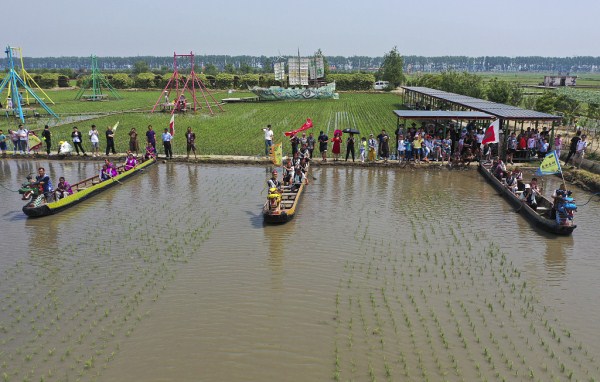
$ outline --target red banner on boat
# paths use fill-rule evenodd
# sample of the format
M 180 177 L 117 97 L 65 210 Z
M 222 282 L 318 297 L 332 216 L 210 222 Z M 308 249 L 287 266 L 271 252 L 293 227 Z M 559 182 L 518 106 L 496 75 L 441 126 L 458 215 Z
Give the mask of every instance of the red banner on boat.
M 309 117 L 306 121 L 299 129 L 288 132 L 284 132 L 285 136 L 291 136 L 295 135 L 300 132 L 303 131 L 307 130 L 313 127 L 313 124 L 311 119 Z

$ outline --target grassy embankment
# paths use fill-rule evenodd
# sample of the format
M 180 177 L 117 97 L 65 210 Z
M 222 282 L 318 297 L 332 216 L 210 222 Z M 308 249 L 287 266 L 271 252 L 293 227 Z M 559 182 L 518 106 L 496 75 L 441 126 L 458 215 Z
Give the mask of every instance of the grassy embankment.
M 223 105 L 224 113 L 212 105 L 215 115 L 210 116 L 204 102 L 202 111 L 176 116 L 176 131 L 174 143 L 174 154 L 185 154 L 185 141 L 184 132 L 187 127 L 192 127 L 197 136 L 197 145 L 200 153 L 216 155 L 258 155 L 264 152 L 263 132 L 259 129 L 271 123 L 275 134 L 275 142 L 282 142 L 283 132 L 298 128 L 309 118 L 313 119 L 315 137 L 321 129 L 331 134 L 335 128 L 349 127 L 347 121 L 354 125 L 364 134 L 379 132 L 382 128 L 392 132 L 397 124 L 391 110 L 400 108 L 401 99 L 397 94 L 383 93 L 342 93 L 339 100 L 304 101 L 294 102 L 260 102 L 229 104 Z M 76 90 L 47 91 L 56 104 L 50 107 L 61 116 L 61 121 L 52 128 L 54 146 L 61 140 L 69 140 L 73 125 L 77 126 L 86 134 L 92 124 L 96 124 L 102 133 L 110 125 L 120 122 L 116 136 L 116 150 L 122 152 L 128 148 L 128 133 L 133 126 L 143 136 L 150 123 L 159 134 L 169 123 L 170 117 L 169 113 L 149 113 L 161 91 L 122 91 L 123 100 L 100 102 L 85 102 L 73 100 Z M 30 129 L 42 129 L 44 124 L 51 122 L 44 113 L 41 119 L 26 119 Z M 1 118 L 0 129 L 16 128 L 18 120 Z M 223 92 L 214 92 L 214 97 L 218 100 L 231 96 Z M 251 96 L 251 93 L 235 93 L 235 97 Z M 101 151 L 106 142 L 101 136 Z M 89 142 L 84 139 L 84 147 L 89 148 Z M 144 144 L 144 139 L 140 139 L 140 144 Z

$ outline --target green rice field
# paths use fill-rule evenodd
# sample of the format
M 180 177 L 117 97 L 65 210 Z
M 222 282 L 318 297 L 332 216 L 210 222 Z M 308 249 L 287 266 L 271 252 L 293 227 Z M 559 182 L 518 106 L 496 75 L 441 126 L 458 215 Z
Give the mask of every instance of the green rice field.
M 184 154 L 186 149 L 184 131 L 191 126 L 197 136 L 196 144 L 201 154 L 210 155 L 264 155 L 264 137 L 261 129 L 270 123 L 275 133 L 275 143 L 284 140 L 283 132 L 299 128 L 309 118 L 313 119 L 315 137 L 322 130 L 332 134 L 335 128 L 357 127 L 363 135 L 383 129 L 394 131 L 397 122 L 391 110 L 401 108 L 402 97 L 391 93 L 342 93 L 339 100 L 302 101 L 298 102 L 257 102 L 226 104 L 222 106 L 223 111 L 211 103 L 214 114 L 210 115 L 205 103 L 201 103 L 202 111 L 175 116 L 176 131 L 174 143 L 174 154 Z M 86 135 L 92 124 L 96 124 L 101 133 L 119 121 L 115 139 L 116 148 L 119 153 L 128 150 L 128 132 L 134 127 L 141 136 L 139 140 L 141 146 L 145 141 L 143 135 L 150 124 L 158 134 L 169 124 L 171 114 L 160 112 L 150 113 L 161 91 L 121 91 L 123 99 L 98 102 L 74 101 L 76 90 L 48 91 L 55 104 L 50 107 L 61 116 L 61 120 L 47 119 L 45 112 L 40 119 L 26 118 L 29 129 L 42 129 L 44 124 L 49 123 L 53 136 L 53 146 L 62 140 L 69 140 L 73 126 L 77 126 Z M 250 97 L 251 93 L 235 93 L 217 92 L 212 95 L 218 100 L 229 97 Z M 17 128 L 18 119 L 1 118 L 0 129 Z M 103 152 L 105 142 L 102 135 L 100 145 Z M 84 139 L 84 148 L 89 149 L 89 143 Z

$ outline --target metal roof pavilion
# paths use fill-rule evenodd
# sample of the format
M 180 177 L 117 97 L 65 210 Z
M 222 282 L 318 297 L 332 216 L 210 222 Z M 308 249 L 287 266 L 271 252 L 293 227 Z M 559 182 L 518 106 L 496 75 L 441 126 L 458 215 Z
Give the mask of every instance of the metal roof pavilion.
M 394 110 L 393 113 L 400 119 L 411 119 L 416 120 L 421 119 L 434 120 L 441 119 L 464 120 L 489 120 L 497 118 L 493 115 L 477 111 L 456 111 L 434 110 Z
M 413 87 L 403 86 L 402 88 L 407 92 L 416 94 L 451 103 L 460 107 L 479 111 L 493 115 L 498 118 L 506 120 L 535 121 L 557 121 L 561 119 L 560 116 L 524 109 L 514 106 L 497 103 L 476 98 L 425 87 Z

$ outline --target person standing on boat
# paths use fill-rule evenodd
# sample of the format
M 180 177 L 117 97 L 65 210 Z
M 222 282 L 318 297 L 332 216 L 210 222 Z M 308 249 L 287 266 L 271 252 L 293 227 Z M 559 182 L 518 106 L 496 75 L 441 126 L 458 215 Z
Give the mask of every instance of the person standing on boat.
M 93 158 L 94 157 L 99 156 L 99 133 L 96 127 L 96 125 L 92 124 L 91 129 L 88 134 L 92 147 Z
M 71 136 L 77 155 L 79 155 L 79 154 L 80 149 L 82 153 L 85 157 L 87 155 L 84 150 L 82 146 L 82 135 L 81 133 L 76 126 L 75 126 L 72 131 Z
M 292 154 L 293 155 L 299 151 L 299 143 L 300 141 L 296 134 L 293 134 L 290 139 L 289 138 L 291 144 Z
M 169 132 L 168 128 L 164 128 L 164 132 L 162 135 L 162 139 L 165 152 L 165 158 L 167 159 L 171 159 L 173 158 L 172 147 L 171 140 L 172 142 L 172 136 Z
M 271 131 L 271 126 L 270 124 L 266 126 L 268 127 L 262 129 L 264 133 L 265 147 L 265 156 L 269 158 L 270 151 L 271 146 L 272 148 L 272 143 L 274 134 L 272 130 Z
M 45 173 L 45 168 L 41 166 L 38 170 L 38 174 L 36 177 L 36 183 L 42 188 L 44 196 L 45 197 L 47 202 L 51 200 L 51 198 L 53 190 L 51 181 L 49 176 Z
M 320 135 L 318 136 L 319 148 L 320 151 L 322 156 L 322 161 L 326 163 L 327 157 L 327 148 L 329 139 L 327 135 L 322 131 L 320 131 Z
M 105 133 L 106 139 L 107 141 L 105 154 L 108 156 L 110 151 L 112 151 L 112 153 L 116 155 L 116 152 L 114 142 L 114 133 L 111 126 L 109 126 L 106 131 Z
M 45 125 L 44 129 L 41 135 L 46 144 L 46 151 L 48 156 L 50 155 L 51 151 L 51 133 L 48 125 Z
M 186 146 L 187 152 L 187 159 L 189 159 L 190 151 L 193 151 L 195 160 L 197 158 L 196 153 L 196 149 L 195 142 L 196 136 L 191 127 L 187 128 L 186 136 L 187 148 Z
M 153 129 L 152 125 L 148 125 L 146 135 L 147 143 L 151 144 L 153 148 L 155 153 L 156 153 L 156 139 L 155 132 Z

